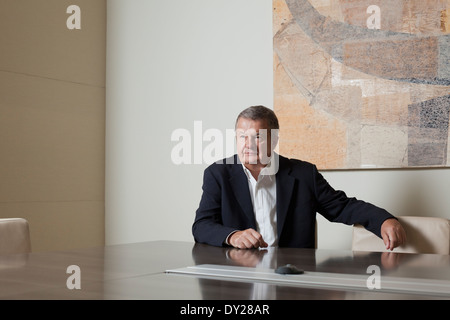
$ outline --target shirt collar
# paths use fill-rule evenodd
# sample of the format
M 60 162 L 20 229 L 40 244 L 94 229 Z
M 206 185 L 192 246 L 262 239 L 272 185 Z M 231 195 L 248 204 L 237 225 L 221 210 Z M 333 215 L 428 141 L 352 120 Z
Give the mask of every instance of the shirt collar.
M 269 163 L 262 169 L 259 175 L 260 176 L 266 176 L 270 178 L 270 179 L 274 178 L 274 177 L 278 170 L 278 155 L 274 153 L 270 159 Z M 241 163 L 243 169 L 249 180 L 252 176 L 250 170 L 247 169 L 243 163 Z

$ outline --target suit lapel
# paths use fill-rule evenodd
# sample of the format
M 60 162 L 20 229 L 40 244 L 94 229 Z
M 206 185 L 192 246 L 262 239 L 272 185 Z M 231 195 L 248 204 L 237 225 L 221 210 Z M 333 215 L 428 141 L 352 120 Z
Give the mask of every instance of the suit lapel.
M 295 178 L 289 175 L 290 171 L 289 163 L 286 159 L 279 156 L 279 167 L 278 172 L 276 175 L 276 189 L 277 203 L 276 207 L 277 211 L 277 234 L 279 240 L 283 228 L 290 204 L 294 186 Z
M 295 178 L 290 175 L 291 170 L 289 161 L 281 156 L 279 156 L 279 164 L 278 171 L 276 175 L 276 190 L 277 202 L 276 206 L 277 214 L 277 235 L 279 240 L 285 222 L 292 196 L 295 182 Z M 256 230 L 256 222 L 249 189 L 247 177 L 237 156 L 235 156 L 235 161 L 230 170 L 230 183 L 235 196 L 241 208 L 251 223 L 252 227 Z
M 235 156 L 235 164 L 231 165 L 230 183 L 235 196 L 240 206 L 247 217 L 251 223 L 252 228 L 256 229 L 256 222 L 248 184 L 248 179 L 237 156 Z

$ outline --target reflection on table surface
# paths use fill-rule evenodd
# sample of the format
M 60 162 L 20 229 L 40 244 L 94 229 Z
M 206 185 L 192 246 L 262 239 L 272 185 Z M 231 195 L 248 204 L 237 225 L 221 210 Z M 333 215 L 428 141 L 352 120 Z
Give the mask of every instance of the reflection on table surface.
M 380 267 L 382 275 L 431 279 L 450 279 L 450 255 L 424 254 L 414 254 L 390 252 L 372 252 L 337 250 L 282 248 L 275 247 L 264 249 L 243 250 L 234 248 L 217 248 L 200 244 L 194 244 L 192 254 L 195 264 L 218 264 L 251 267 L 261 267 L 274 269 L 284 264 L 293 264 L 306 271 L 327 272 L 359 274 L 367 274 L 367 266 L 376 265 Z
M 275 269 L 279 266 L 293 264 L 306 271 L 329 273 L 363 275 L 369 276 L 368 267 L 373 265 L 380 266 L 381 276 L 421 279 L 441 279 L 446 280 L 450 279 L 450 256 L 446 255 L 424 254 L 413 254 L 390 252 L 359 252 L 335 250 L 323 250 L 284 248 L 276 248 L 245 250 L 230 248 L 215 248 L 199 244 L 195 244 L 192 251 L 195 264 L 213 264 L 250 267 L 266 269 Z M 275 285 L 268 283 L 257 283 L 251 284 L 239 283 L 240 294 L 247 291 L 247 299 L 434 299 L 433 295 L 410 295 L 403 293 L 399 293 L 375 291 L 339 290 L 331 289 L 303 288 Z M 204 297 L 222 299 L 226 296 L 214 296 L 215 291 L 210 289 L 215 285 L 215 280 L 205 279 L 200 279 L 200 285 L 205 293 Z
M 450 256 L 446 255 L 397 253 L 393 252 L 358 252 L 334 250 L 282 248 L 276 248 L 245 250 L 174 241 L 154 241 L 56 252 L 48 252 L 14 255 L 0 255 L 0 299 L 234 299 L 412 299 L 435 298 L 393 293 L 386 293 L 318 288 L 300 288 L 260 282 L 250 283 L 165 274 L 165 270 L 203 264 L 211 264 L 272 269 L 285 264 L 293 264 L 306 271 L 366 275 L 368 266 L 375 265 L 380 267 L 382 276 L 427 279 L 450 279 Z M 69 275 L 66 271 L 71 264 L 80 266 L 82 283 L 81 290 L 69 290 L 65 284 Z

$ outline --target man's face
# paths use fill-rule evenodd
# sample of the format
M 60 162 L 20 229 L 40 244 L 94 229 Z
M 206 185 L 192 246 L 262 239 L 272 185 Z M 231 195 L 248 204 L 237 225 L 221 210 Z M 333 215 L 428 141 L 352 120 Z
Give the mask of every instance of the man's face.
M 237 151 L 240 161 L 244 164 L 250 164 L 267 165 L 270 159 L 271 154 L 276 145 L 275 135 L 271 140 L 271 133 L 266 120 L 253 120 L 245 118 L 239 118 L 236 127 L 236 139 Z

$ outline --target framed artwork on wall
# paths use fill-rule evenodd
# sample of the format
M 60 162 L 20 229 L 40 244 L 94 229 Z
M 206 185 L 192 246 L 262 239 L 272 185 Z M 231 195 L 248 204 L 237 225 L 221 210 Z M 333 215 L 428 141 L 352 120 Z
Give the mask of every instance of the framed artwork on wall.
M 449 126 L 450 104 L 450 1 L 444 0 L 332 0 L 273 0 L 274 92 L 274 109 L 280 119 L 280 142 L 278 147 L 281 154 L 313 162 L 322 170 L 347 169 L 426 167 L 450 167 Z

